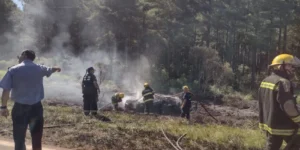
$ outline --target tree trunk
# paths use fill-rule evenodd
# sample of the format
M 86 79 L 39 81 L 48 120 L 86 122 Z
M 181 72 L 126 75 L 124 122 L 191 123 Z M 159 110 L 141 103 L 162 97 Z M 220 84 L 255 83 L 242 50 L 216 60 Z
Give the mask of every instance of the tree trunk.
M 255 88 L 256 74 L 256 51 L 257 51 L 255 47 L 252 51 L 252 60 L 251 75 L 251 89 L 254 89 Z
M 207 36 L 206 39 L 207 37 L 206 42 L 206 47 L 209 47 L 210 45 L 210 39 L 211 25 L 211 16 L 212 4 L 212 0 L 209 0 L 209 4 L 210 8 L 208 11 L 208 16 L 209 16 L 207 28 Z
M 226 60 L 227 56 L 225 53 L 227 50 L 228 52 L 228 47 L 229 35 L 229 31 L 227 28 L 226 33 L 225 46 L 224 53 L 225 57 L 224 57 Z
M 284 32 L 283 43 L 283 47 L 282 51 L 283 53 L 286 52 L 287 42 L 287 25 L 285 25 L 284 28 Z
M 280 26 L 279 30 L 278 41 L 278 45 L 277 50 L 280 51 L 282 50 L 280 50 L 281 46 L 281 38 L 282 30 Z
M 211 28 L 210 21 L 207 27 L 207 36 L 206 43 L 206 47 L 209 47 L 210 45 L 210 32 Z

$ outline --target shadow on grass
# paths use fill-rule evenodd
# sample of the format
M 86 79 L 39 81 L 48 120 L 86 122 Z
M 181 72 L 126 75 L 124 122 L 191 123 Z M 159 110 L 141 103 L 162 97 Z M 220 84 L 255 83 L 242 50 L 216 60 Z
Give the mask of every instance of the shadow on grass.
M 107 122 L 111 122 L 111 119 L 103 115 L 98 114 L 91 117 L 100 121 Z

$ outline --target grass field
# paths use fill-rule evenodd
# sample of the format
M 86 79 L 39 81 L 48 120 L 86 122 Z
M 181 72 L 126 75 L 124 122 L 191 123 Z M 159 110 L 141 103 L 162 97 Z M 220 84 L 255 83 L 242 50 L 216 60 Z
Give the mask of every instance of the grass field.
M 51 144 L 67 148 L 88 149 L 106 149 L 119 150 L 124 149 L 128 150 L 139 149 L 147 150 L 160 149 L 173 149 L 171 145 L 167 142 L 160 129 L 163 128 L 169 138 L 175 142 L 182 134 L 186 133 L 188 135 L 181 141 L 180 145 L 185 149 L 193 150 L 206 149 L 210 150 L 217 149 L 222 150 L 226 149 L 231 150 L 257 150 L 262 149 L 265 141 L 264 136 L 258 129 L 254 129 L 246 125 L 238 127 L 233 127 L 224 125 L 210 124 L 189 124 L 183 119 L 176 117 L 147 115 L 110 112 L 102 112 L 103 115 L 111 119 L 110 122 L 101 121 L 95 117 L 94 118 L 83 116 L 81 108 L 73 106 L 50 106 L 46 103 L 44 103 L 45 112 L 45 127 L 43 140 L 45 144 Z M 12 137 L 11 126 L 11 119 L 0 118 L 0 125 L 2 129 L 1 136 Z M 61 127 L 51 128 L 52 125 L 61 125 Z M 67 124 L 72 124 L 69 126 L 62 126 Z M 10 111 L 12 104 L 10 102 Z M 27 138 L 30 139 L 29 133 Z
M 6 70 L 0 70 L 0 78 L 1 80 L 4 76 L 6 72 Z

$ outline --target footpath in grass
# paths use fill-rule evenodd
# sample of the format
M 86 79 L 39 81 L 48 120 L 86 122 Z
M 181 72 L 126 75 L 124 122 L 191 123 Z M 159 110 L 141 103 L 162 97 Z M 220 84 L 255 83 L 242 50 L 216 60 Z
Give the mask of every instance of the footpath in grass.
M 123 149 L 127 150 L 140 149 L 146 150 L 161 149 L 173 149 L 162 134 L 161 129 L 163 129 L 171 140 L 175 142 L 180 136 L 186 133 L 186 137 L 180 142 L 181 148 L 192 150 L 206 149 L 210 150 L 217 149 L 246 150 L 258 150 L 263 148 L 265 141 L 265 136 L 257 129 L 247 128 L 247 126 L 237 127 L 232 127 L 223 125 L 211 124 L 189 124 L 183 119 L 176 117 L 147 115 L 109 112 L 104 112 L 101 114 L 111 119 L 111 122 L 100 121 L 99 118 L 94 118 L 83 116 L 81 108 L 73 106 L 50 106 L 44 103 L 45 126 L 43 140 L 44 144 L 49 144 L 67 148 L 82 149 L 105 149 L 118 150 Z M 12 137 L 11 126 L 11 118 L 0 118 L 0 135 L 7 137 Z M 30 139 L 30 134 L 27 134 L 27 138 Z M 9 107 L 11 111 L 11 102 Z

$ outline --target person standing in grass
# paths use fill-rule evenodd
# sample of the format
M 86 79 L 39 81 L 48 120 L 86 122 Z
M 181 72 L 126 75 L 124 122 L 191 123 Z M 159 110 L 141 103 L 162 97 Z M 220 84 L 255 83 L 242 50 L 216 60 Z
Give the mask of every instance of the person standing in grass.
M 145 113 L 149 114 L 151 109 L 153 109 L 154 93 L 153 89 L 152 89 L 148 83 L 144 83 L 144 88 L 145 88 L 142 92 L 143 99 L 144 105 L 144 113 Z
M 7 108 L 7 103 L 11 92 L 11 99 L 14 103 L 12 110 L 13 132 L 13 136 L 15 144 L 15 150 L 25 150 L 25 140 L 27 128 L 29 124 L 29 126 L 32 139 L 32 150 L 42 150 L 42 138 L 44 121 L 42 104 L 41 102 L 44 97 L 43 78 L 45 76 L 49 77 L 52 73 L 61 71 L 61 69 L 57 67 L 48 67 L 41 65 L 35 64 L 34 61 L 36 56 L 34 51 L 30 50 L 26 50 L 21 53 L 21 56 L 18 56 L 19 64 L 9 68 L 7 72 L 1 81 L 0 86 L 3 90 L 1 100 L 0 114 L 5 117 L 9 116 L 9 112 Z
M 183 92 L 182 99 L 183 99 L 181 107 L 181 116 L 182 118 L 186 117 L 187 120 L 190 120 L 190 111 L 192 104 L 191 102 L 192 94 L 189 90 L 189 87 L 187 86 L 183 86 Z
M 82 81 L 82 86 L 83 100 L 84 104 L 83 105 L 84 113 L 87 117 L 90 113 L 94 116 L 97 114 L 98 108 L 97 106 L 98 96 L 100 93 L 100 89 L 97 83 L 97 80 L 95 75 L 94 74 L 95 70 L 93 67 L 89 67 L 86 71 L 86 73 Z
M 269 67 L 272 73 L 261 82 L 258 92 L 259 108 L 259 128 L 266 132 L 267 139 L 266 146 L 265 150 L 279 150 L 283 142 L 283 140 L 288 143 L 291 149 L 295 150 L 300 148 L 300 130 L 298 130 L 300 123 L 300 113 L 296 105 L 296 98 L 294 95 L 294 89 L 290 80 L 294 77 L 295 71 L 295 67 L 300 67 L 300 61 L 297 57 L 287 54 L 280 54 L 273 59 L 272 63 Z M 290 144 L 292 137 L 294 141 Z

